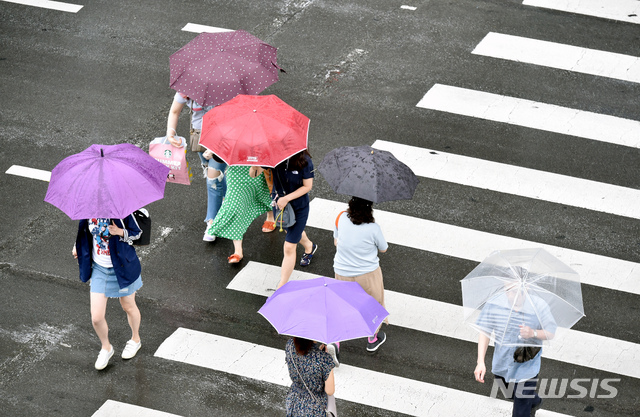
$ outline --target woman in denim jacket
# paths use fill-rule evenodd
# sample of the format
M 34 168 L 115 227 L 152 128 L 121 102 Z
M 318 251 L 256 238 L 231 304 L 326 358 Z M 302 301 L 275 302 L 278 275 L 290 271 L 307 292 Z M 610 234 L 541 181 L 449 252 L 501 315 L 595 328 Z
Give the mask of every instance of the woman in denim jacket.
M 142 232 L 133 215 L 129 215 L 124 220 L 97 218 L 80 220 L 76 241 L 72 253 L 78 261 L 81 282 L 90 281 L 90 300 L 92 324 L 102 344 L 102 348 L 95 363 L 95 369 L 103 370 L 115 352 L 108 339 L 108 327 L 105 317 L 108 298 L 119 298 L 121 306 L 126 313 L 133 337 L 126 344 L 122 354 L 122 359 L 130 359 L 134 357 L 141 346 L 139 331 L 141 316 L 135 301 L 136 291 L 142 286 L 140 262 L 132 242 L 139 238 Z

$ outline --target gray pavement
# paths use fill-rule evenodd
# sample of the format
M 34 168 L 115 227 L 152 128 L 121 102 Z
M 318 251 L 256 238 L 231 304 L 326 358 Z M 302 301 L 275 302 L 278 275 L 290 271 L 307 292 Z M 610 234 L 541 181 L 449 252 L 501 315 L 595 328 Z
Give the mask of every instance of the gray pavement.
M 92 369 L 99 345 L 89 319 L 88 288 L 78 281 L 77 265 L 70 254 L 77 224 L 43 201 L 46 182 L 3 174 L 12 164 L 50 170 L 62 159 L 95 143 L 133 143 L 145 148 L 154 137 L 163 135 L 173 92 L 168 86 L 168 57 L 196 35 L 180 30 L 187 22 L 248 31 L 278 48 L 278 62 L 287 72 L 263 94 L 275 94 L 311 118 L 310 150 L 317 165 L 328 151 L 339 146 L 369 144 L 379 139 L 639 189 L 639 149 L 419 108 L 415 105 L 435 83 L 454 85 L 630 119 L 638 121 L 640 84 L 478 56 L 470 53 L 488 32 L 501 32 L 640 57 L 639 26 L 523 6 L 520 1 L 427 0 L 411 3 L 391 0 L 173 1 L 86 1 L 77 15 L 0 1 L 0 176 L 0 416 L 91 416 L 108 398 L 184 416 L 225 415 L 283 415 L 286 389 L 271 384 L 155 358 L 152 353 L 179 326 L 278 348 L 286 342 L 256 313 L 265 299 L 225 288 L 248 260 L 279 266 L 283 235 L 261 233 L 258 219 L 245 234 L 243 263 L 229 267 L 225 258 L 233 252 L 232 242 L 222 239 L 208 245 L 201 241 L 206 200 L 203 180 L 195 177 L 191 186 L 168 184 L 165 198 L 149 206 L 155 227 L 172 228 L 165 240 L 142 254 L 144 286 L 138 296 L 143 318 L 143 349 L 128 364 L 117 358 L 103 373 Z M 640 263 L 640 222 L 634 219 L 422 178 L 413 200 L 376 205 L 376 209 Z M 357 341 L 344 343 L 343 359 L 351 365 L 488 396 L 490 388 L 473 382 L 476 344 L 392 326 L 387 343 L 375 356 L 367 355 Z M 459 282 L 477 263 L 394 244 L 381 260 L 386 289 L 458 305 L 461 301 Z M 638 416 L 640 380 L 544 359 L 542 371 L 546 377 L 621 378 L 616 399 L 548 399 L 545 409 L 576 416 Z M 585 285 L 583 289 L 586 317 L 574 327 L 578 330 L 640 344 L 637 295 Z M 332 274 L 333 245 L 331 232 L 309 228 L 308 235 L 321 247 L 307 272 L 324 275 Z M 126 321 L 116 301 L 111 303 L 108 314 L 113 342 L 124 345 L 128 336 Z M 396 413 L 338 400 L 341 415 L 391 416 Z M 311 197 L 344 201 L 317 175 Z M 178 133 L 187 134 L 187 112 L 181 116 Z M 415 11 L 400 9 L 404 3 L 418 7 Z

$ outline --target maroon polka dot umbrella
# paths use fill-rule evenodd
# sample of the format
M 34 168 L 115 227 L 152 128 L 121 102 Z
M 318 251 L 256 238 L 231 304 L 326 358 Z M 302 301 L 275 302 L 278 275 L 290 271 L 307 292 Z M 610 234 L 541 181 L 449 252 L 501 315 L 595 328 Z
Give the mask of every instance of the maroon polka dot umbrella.
M 278 80 L 278 72 L 282 70 L 277 66 L 276 59 L 277 49 L 245 31 L 240 31 L 213 33 L 202 33 L 176 52 L 170 58 L 170 87 L 186 95 L 200 105 L 208 106 L 221 104 L 240 94 L 258 94 Z
M 309 123 L 310 119 L 274 95 L 239 95 L 231 100 L 210 110 L 204 115 L 200 140 L 200 144 L 215 153 L 229 165 L 243 165 L 273 167 L 299 152 L 307 148 Z

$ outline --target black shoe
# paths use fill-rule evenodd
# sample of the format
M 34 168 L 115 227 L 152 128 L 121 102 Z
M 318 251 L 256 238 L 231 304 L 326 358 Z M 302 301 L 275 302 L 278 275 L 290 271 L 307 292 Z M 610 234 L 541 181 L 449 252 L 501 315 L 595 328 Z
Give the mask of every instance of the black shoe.
M 543 401 L 541 397 L 540 399 L 540 402 L 532 407 L 531 410 L 530 416 L 533 417 L 535 417 L 536 412 L 540 409 L 541 406 Z
M 373 343 L 368 341 L 366 350 L 370 352 L 375 352 L 386 340 L 386 333 L 382 331 L 378 331 L 376 339 Z

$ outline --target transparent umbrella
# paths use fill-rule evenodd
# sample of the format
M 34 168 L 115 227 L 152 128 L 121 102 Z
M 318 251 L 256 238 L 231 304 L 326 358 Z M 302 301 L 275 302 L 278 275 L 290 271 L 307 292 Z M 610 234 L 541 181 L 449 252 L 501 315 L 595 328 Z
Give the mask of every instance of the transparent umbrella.
M 461 281 L 463 300 L 464 320 L 470 326 L 503 346 L 538 346 L 543 342 L 553 339 L 557 327 L 571 328 L 584 314 L 579 275 L 571 268 L 542 248 L 494 251 Z M 520 337 L 520 329 L 523 325 L 535 330 L 541 337 L 528 339 Z

